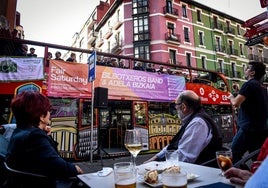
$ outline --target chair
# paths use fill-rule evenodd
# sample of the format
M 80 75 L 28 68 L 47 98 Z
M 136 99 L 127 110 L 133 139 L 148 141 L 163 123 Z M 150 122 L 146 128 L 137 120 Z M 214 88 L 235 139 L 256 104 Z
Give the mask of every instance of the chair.
M 46 176 L 34 173 L 22 171 L 20 170 L 16 170 L 8 166 L 9 165 L 5 162 L 4 161 L 4 165 L 8 173 L 7 187 L 10 188 L 23 188 L 34 187 L 43 188 L 47 187 L 56 188 L 56 181 L 51 179 Z
M 233 163 L 233 167 L 234 167 L 246 170 L 250 170 L 251 165 L 254 160 L 256 160 L 257 157 L 261 150 L 262 149 L 258 149 L 250 153 L 245 156 L 240 160 L 234 164 Z
M 87 187 L 76 177 L 69 177 L 68 179 L 64 180 L 57 180 L 53 178 L 51 178 L 47 176 L 35 173 L 18 170 L 16 170 L 12 168 L 5 162 L 4 161 L 4 165 L 8 173 L 8 179 L 5 185 L 5 187 L 10 188 L 36 188 L 34 187 L 43 188 L 83 188 Z
M 0 188 L 2 184 L 6 181 L 7 177 L 7 171 L 4 165 L 5 158 L 7 151 L 8 145 L 8 141 L 1 133 L 0 136 Z

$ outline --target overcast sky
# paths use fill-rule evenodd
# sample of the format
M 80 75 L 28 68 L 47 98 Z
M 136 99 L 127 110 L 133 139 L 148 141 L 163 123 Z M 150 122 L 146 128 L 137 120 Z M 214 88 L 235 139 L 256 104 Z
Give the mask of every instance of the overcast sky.
M 25 34 L 25 39 L 63 45 L 70 46 L 72 42 L 72 38 L 76 32 L 79 32 L 89 16 L 99 2 L 99 0 L 17 0 L 17 9 L 21 14 L 21 24 L 24 28 Z M 195 0 L 201 3 L 209 6 L 213 8 L 226 13 L 243 20 L 246 20 L 259 14 L 267 10 L 260 7 L 259 0 Z M 40 56 L 38 50 L 36 53 Z

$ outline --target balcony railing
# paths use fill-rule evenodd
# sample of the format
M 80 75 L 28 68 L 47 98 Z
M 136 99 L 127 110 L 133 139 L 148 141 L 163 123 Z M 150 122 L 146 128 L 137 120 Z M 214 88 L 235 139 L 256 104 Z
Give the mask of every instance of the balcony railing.
M 111 27 L 107 27 L 103 32 L 104 34 L 104 38 L 107 39 L 112 35 L 112 28 Z
M 235 29 L 230 27 L 225 27 L 224 30 L 225 33 L 235 35 Z
M 114 30 L 117 30 L 123 23 L 122 18 L 118 17 L 115 17 L 112 21 L 112 26 Z
M 267 58 L 260 56 L 259 56 L 255 54 L 248 54 L 248 59 L 251 61 L 258 61 L 263 63 L 268 64 L 268 58 Z
M 96 21 L 95 19 L 91 18 L 90 19 L 87 24 L 88 24 L 88 28 L 90 31 L 93 27 Z
M 167 42 L 178 44 L 181 42 L 180 35 L 178 34 L 170 34 L 168 31 L 165 35 L 165 38 Z
M 238 50 L 233 48 L 229 48 L 228 47 L 227 52 L 229 55 L 233 55 L 238 56 Z
M 178 18 L 179 13 L 178 15 L 178 9 L 173 8 L 166 6 L 164 8 L 163 6 L 163 11 L 164 15 L 169 17 Z
M 229 77 L 229 70 L 227 69 L 221 69 L 219 68 L 218 67 L 217 72 L 223 73 L 224 75 Z
M 97 39 L 96 43 L 96 47 L 98 47 L 102 46 L 103 42 L 104 44 L 104 39 Z
M 121 51 L 122 47 L 122 42 L 116 42 L 112 44 L 111 49 L 111 53 L 116 54 L 120 51 Z
M 88 33 L 87 37 L 88 43 L 91 43 L 95 41 L 98 34 L 97 32 L 94 32 L 94 30 L 92 30 Z
M 215 51 L 218 52 L 225 53 L 226 51 L 225 46 L 219 45 L 215 45 Z
M 213 22 L 213 29 L 219 30 L 223 31 L 223 25 L 222 24 L 217 22 Z
M 237 71 L 232 71 L 231 75 L 230 76 L 230 77 L 235 78 L 242 78 L 241 72 Z

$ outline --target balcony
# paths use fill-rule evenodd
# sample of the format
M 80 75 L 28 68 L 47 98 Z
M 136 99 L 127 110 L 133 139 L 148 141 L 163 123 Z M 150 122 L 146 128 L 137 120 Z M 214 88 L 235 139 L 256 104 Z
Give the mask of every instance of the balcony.
M 166 17 L 176 19 L 178 19 L 179 14 L 178 13 L 178 9 L 173 8 L 166 6 L 164 7 L 163 8 L 163 12 L 165 16 Z
M 223 32 L 223 25 L 221 23 L 213 22 L 213 26 L 212 26 L 214 30 L 214 31 Z
M 238 56 L 238 50 L 233 48 L 228 48 L 227 50 L 227 54 L 229 54 L 231 56 Z
M 96 32 L 93 31 L 95 30 L 91 30 L 91 32 L 90 30 L 87 36 L 87 40 L 88 44 L 90 44 L 96 40 L 98 33 Z
M 112 34 L 112 28 L 111 27 L 107 27 L 104 31 L 103 29 L 104 37 L 102 38 L 108 39 Z
M 257 61 L 259 59 L 257 55 L 253 54 L 248 54 L 248 59 L 251 60 L 256 60 Z
M 168 31 L 165 35 L 165 39 L 167 43 L 176 44 L 174 45 L 179 45 L 181 43 L 180 36 L 179 34 L 170 34 Z
M 234 37 L 235 35 L 235 29 L 230 27 L 225 27 L 224 30 L 225 33 L 230 36 Z
M 268 63 L 268 59 L 263 57 L 261 57 L 255 54 L 249 54 L 248 57 L 249 60 L 252 61 L 259 61 L 264 63 Z
M 219 68 L 218 67 L 217 72 L 222 73 L 226 76 L 229 77 L 230 75 L 229 74 L 229 70 L 227 69 L 222 69 Z
M 231 75 L 229 76 L 232 78 L 242 78 L 241 72 L 237 71 L 232 71 Z
M 96 21 L 96 20 L 91 17 L 88 22 L 88 30 L 92 30 L 94 25 Z
M 101 47 L 103 45 L 104 41 L 104 39 L 97 39 L 96 43 L 96 47 Z
M 122 19 L 119 17 L 117 17 L 112 20 L 112 24 L 111 24 L 113 29 L 116 30 L 120 27 L 123 23 Z
M 121 51 L 122 49 L 122 41 L 118 42 L 120 41 L 113 43 L 111 46 L 111 53 L 114 54 L 118 55 Z
M 225 55 L 225 54 L 226 51 L 225 46 L 219 45 L 215 45 L 215 49 L 216 53 L 221 55 Z

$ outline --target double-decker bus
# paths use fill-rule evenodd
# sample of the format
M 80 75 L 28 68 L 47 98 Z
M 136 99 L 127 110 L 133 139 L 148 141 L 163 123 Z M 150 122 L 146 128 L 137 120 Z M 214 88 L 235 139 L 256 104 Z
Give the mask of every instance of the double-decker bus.
M 195 91 L 200 97 L 204 108 L 215 120 L 221 131 L 225 143 L 230 142 L 235 132 L 234 119 L 232 107 L 227 97 L 229 93 L 229 88 L 223 74 L 216 72 L 201 69 L 168 64 L 104 53 L 97 53 L 98 60 L 107 58 L 124 64 L 124 67 L 96 65 L 96 81 L 88 83 L 88 66 L 86 62 L 78 63 L 71 63 L 63 61 L 51 60 L 47 65 L 46 58 L 42 59 L 42 66 L 46 76 L 38 79 L 23 80 L 10 79 L 0 80 L 1 114 L 8 123 L 12 123 L 12 115 L 9 110 L 10 100 L 18 93 L 24 90 L 38 90 L 48 96 L 52 104 L 51 121 L 53 138 L 59 143 L 58 148 L 61 155 L 66 158 L 87 159 L 92 153 L 97 155 L 100 146 L 108 156 L 125 155 L 127 151 L 124 146 L 124 133 L 126 129 L 131 128 L 141 129 L 143 133 L 143 151 L 161 150 L 178 131 L 181 123 L 173 104 L 175 99 L 179 93 L 186 89 Z M 3 70 L 8 71 L 10 66 L 16 66 L 18 70 L 23 63 L 34 61 L 30 64 L 34 70 L 35 62 L 40 62 L 40 58 L 12 57 L 1 57 L 0 65 L 3 75 L 13 76 L 19 72 L 9 71 L 10 74 L 3 74 Z M 145 67 L 149 62 L 157 67 L 164 66 L 163 73 L 133 70 L 134 66 L 138 61 Z M 92 52 L 81 49 L 66 47 L 62 48 L 79 53 Z M 49 46 L 56 47 L 48 44 L 41 44 L 45 47 L 45 57 Z M 95 105 L 91 108 L 93 96 Z M 20 79 L 27 73 L 21 73 Z M 25 43 L 36 43 L 29 41 Z M 167 68 L 172 71 L 167 72 Z

